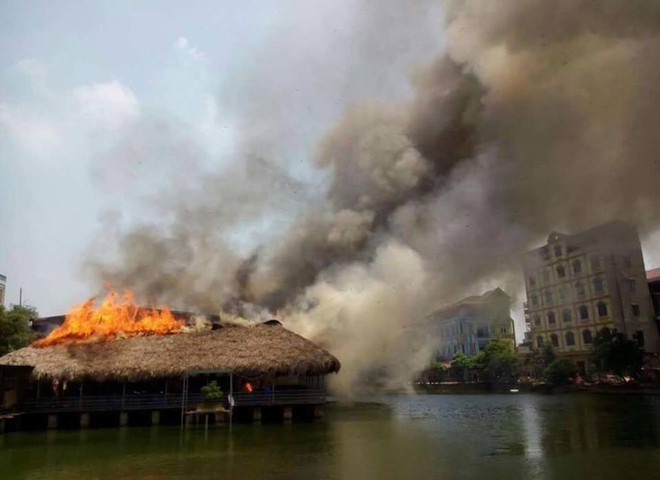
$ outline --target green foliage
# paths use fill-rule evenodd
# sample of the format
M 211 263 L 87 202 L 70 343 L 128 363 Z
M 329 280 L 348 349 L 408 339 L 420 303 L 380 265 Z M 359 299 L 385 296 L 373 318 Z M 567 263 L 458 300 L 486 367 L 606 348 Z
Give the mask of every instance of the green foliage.
M 598 373 L 610 373 L 621 376 L 625 376 L 638 377 L 641 372 L 643 361 L 643 351 L 635 340 L 627 339 L 624 334 L 604 328 L 595 337 L 593 341 L 593 349 L 590 355 L 590 360 L 594 365 Z
M 570 378 L 575 374 L 575 367 L 571 361 L 563 358 L 556 358 L 547 366 L 543 372 L 543 377 L 545 381 L 554 385 L 562 385 L 568 383 Z
M 435 360 L 431 362 L 431 369 L 435 371 L 436 373 L 440 374 L 444 374 L 448 369 L 443 362 L 442 362 Z
M 555 361 L 557 357 L 551 345 L 550 344 L 546 344 L 543 349 L 542 355 L 543 365 L 543 366 L 547 368 L 549 366 Z
M 201 388 L 201 391 L 203 399 L 203 403 L 211 403 L 219 401 L 223 398 L 223 393 L 219 386 L 218 386 L 216 381 L 213 381 Z
M 467 356 L 461 352 L 457 352 L 453 357 L 451 363 L 451 369 L 471 369 L 477 367 L 476 356 Z
M 513 378 L 518 359 L 512 344 L 508 340 L 497 339 L 490 342 L 477 357 L 477 362 L 485 372 L 490 380 L 499 380 L 508 379 Z
M 452 369 L 463 372 L 463 378 L 467 380 L 468 372 L 477 372 L 485 374 L 490 380 L 507 380 L 513 377 L 518 362 L 518 358 L 510 341 L 502 339 L 495 339 L 488 344 L 484 349 L 476 355 L 472 356 L 468 356 L 460 352 L 455 354 L 452 360 L 451 365 Z
M 468 381 L 468 373 L 476 369 L 477 365 L 476 357 L 466 355 L 461 352 L 454 353 L 451 363 L 451 367 L 454 372 L 454 376 L 458 379 L 464 381 Z
M 34 340 L 36 336 L 29 326 L 29 321 L 38 318 L 38 313 L 34 307 L 26 306 L 13 305 L 8 310 L 0 304 L 0 356 L 4 355 L 10 352 L 26 346 Z

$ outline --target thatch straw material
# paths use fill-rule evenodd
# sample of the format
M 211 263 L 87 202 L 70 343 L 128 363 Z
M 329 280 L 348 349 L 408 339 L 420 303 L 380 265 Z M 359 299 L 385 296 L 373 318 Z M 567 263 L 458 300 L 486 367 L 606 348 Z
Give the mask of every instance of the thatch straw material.
M 54 346 L 42 348 L 25 347 L 0 358 L 0 365 L 22 365 L 33 366 L 32 376 L 39 379 L 94 380 L 100 381 L 107 380 L 134 381 L 152 378 L 178 376 L 188 372 L 199 371 L 223 370 L 245 375 L 317 375 L 337 372 L 340 367 L 339 361 L 326 351 L 300 336 L 280 326 L 261 325 L 251 327 L 228 325 L 218 330 L 164 335 L 139 336 L 108 341 Z

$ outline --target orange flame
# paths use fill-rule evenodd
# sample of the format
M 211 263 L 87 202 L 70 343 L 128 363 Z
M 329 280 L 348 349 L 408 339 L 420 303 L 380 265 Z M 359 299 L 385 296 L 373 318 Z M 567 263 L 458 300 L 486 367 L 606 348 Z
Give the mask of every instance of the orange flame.
M 95 308 L 93 298 L 71 309 L 67 314 L 64 323 L 55 329 L 45 338 L 32 343 L 34 347 L 43 347 L 66 343 L 74 343 L 93 340 L 107 340 L 121 336 L 160 334 L 168 334 L 176 332 L 183 326 L 183 322 L 175 319 L 168 307 L 164 305 L 161 309 L 151 308 L 141 308 L 136 304 L 133 293 L 126 290 L 121 296 L 115 292 L 109 292 L 99 308 Z

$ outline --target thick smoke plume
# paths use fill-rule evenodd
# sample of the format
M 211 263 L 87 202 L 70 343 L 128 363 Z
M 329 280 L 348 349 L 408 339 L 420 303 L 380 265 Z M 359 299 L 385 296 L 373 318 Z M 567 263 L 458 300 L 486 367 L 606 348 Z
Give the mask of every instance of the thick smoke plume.
M 186 307 L 281 312 L 288 326 L 322 343 L 341 358 L 344 366 L 337 383 L 348 390 L 357 380 L 375 371 L 388 372 L 391 382 L 399 382 L 427 361 L 432 344 L 407 344 L 404 327 L 435 308 L 488 285 L 498 284 L 517 292 L 519 255 L 553 230 L 579 230 L 614 218 L 634 222 L 644 233 L 658 229 L 660 218 L 660 109 L 660 3 L 646 0 L 463 0 L 445 1 L 444 24 L 446 44 L 443 52 L 412 75 L 413 98 L 392 103 L 380 100 L 354 102 L 318 143 L 314 164 L 330 175 L 324 202 L 313 202 L 286 231 L 247 256 L 230 251 L 220 236 L 209 234 L 210 228 L 228 229 L 238 224 L 231 215 L 252 219 L 271 213 L 273 204 L 285 205 L 272 189 L 245 205 L 229 197 L 238 191 L 206 191 L 191 208 L 179 207 L 167 232 L 144 227 L 121 237 L 118 263 L 96 265 L 97 278 L 135 288 L 142 297 L 183 303 Z M 248 188 L 260 175 L 232 183 Z M 237 210 L 225 211 L 225 202 L 231 202 Z M 416 35 L 413 24 L 407 34 Z

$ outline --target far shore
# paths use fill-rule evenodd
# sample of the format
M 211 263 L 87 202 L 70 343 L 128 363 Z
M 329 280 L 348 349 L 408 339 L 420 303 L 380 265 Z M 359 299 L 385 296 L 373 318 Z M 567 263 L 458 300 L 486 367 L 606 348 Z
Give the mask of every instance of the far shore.
M 529 393 L 552 394 L 578 393 L 614 395 L 660 395 L 660 387 L 648 385 L 609 385 L 603 384 L 581 385 L 565 385 L 557 386 L 543 383 L 507 384 L 496 384 L 484 382 L 467 383 L 453 382 L 443 382 L 430 384 L 414 384 L 414 390 L 418 393 L 441 394 L 481 394 L 485 393 L 502 394 Z

